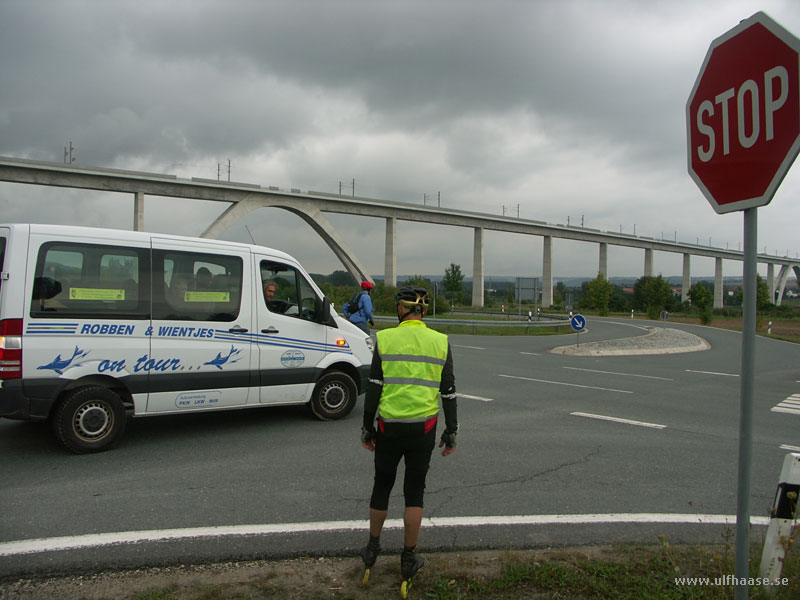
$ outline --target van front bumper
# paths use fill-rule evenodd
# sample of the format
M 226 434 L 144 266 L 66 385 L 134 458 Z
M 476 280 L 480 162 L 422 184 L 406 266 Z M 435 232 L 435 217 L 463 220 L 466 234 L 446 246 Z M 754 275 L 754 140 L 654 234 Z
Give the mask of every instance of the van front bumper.
M 52 399 L 37 399 L 26 397 L 23 392 L 22 380 L 5 380 L 0 382 L 0 417 L 17 420 L 38 421 L 47 420 L 53 403 Z

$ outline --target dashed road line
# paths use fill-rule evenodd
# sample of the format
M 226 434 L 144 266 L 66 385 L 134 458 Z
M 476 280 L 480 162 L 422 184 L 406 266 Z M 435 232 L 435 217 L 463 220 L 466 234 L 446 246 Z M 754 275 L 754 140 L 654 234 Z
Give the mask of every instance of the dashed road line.
M 565 366 L 562 368 L 566 369 L 580 371 L 615 375 L 631 377 L 637 377 L 644 378 L 667 381 L 673 381 L 673 379 L 669 378 L 655 376 L 651 376 L 639 374 L 624 373 L 590 369 L 574 367 Z
M 572 412 L 571 415 L 595 419 L 615 422 L 625 424 L 657 429 L 665 429 L 666 425 L 657 424 L 608 416 L 589 413 L 577 412 Z
M 527 355 L 539 356 L 541 354 L 539 353 L 527 352 L 521 351 L 520 354 Z
M 484 350 L 487 349 L 483 347 L 479 347 L 464 345 L 459 345 L 453 344 L 453 347 L 463 348 L 479 350 Z
M 628 394 L 632 394 L 632 391 L 623 390 L 593 386 L 546 380 L 525 377 L 501 374 L 498 374 L 499 377 L 509 378 L 542 383 L 572 387 L 605 391 Z
M 703 371 L 699 370 L 685 369 L 686 372 L 702 374 L 714 375 L 723 376 L 735 377 L 739 377 L 739 374 L 723 373 L 719 372 Z
M 458 393 L 458 395 L 457 393 L 458 399 L 463 399 L 462 398 L 475 400 L 485 402 L 491 402 L 495 400 L 492 400 L 494 399 L 477 396 Z
M 780 445 L 780 449 L 788 450 L 794 452 L 800 452 L 800 447 L 786 444 Z

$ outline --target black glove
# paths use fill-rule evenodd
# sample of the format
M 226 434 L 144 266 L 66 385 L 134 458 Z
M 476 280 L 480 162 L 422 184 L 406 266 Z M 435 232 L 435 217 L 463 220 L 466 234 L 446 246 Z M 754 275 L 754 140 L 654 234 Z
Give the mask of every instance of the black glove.
M 362 427 L 361 434 L 361 443 L 368 443 L 375 440 L 377 436 L 374 428 Z
M 374 327 L 374 322 L 373 320 L 369 320 L 369 322 L 370 326 Z
M 441 440 L 447 448 L 455 448 L 457 444 L 456 439 L 456 431 L 446 430 L 442 431 Z

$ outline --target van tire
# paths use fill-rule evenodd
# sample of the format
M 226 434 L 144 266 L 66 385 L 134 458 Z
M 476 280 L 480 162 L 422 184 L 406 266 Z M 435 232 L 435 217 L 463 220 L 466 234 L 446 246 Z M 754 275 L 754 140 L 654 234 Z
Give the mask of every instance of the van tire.
M 68 449 L 78 454 L 100 452 L 111 448 L 118 443 L 124 432 L 127 418 L 124 404 L 118 395 L 110 389 L 100 386 L 86 386 L 69 391 L 57 405 L 52 416 L 52 426 L 57 439 Z
M 312 412 L 319 420 L 334 420 L 342 418 L 348 415 L 356 404 L 358 392 L 356 384 L 350 376 L 340 371 L 333 371 L 324 374 L 317 383 L 314 389 L 310 404 Z

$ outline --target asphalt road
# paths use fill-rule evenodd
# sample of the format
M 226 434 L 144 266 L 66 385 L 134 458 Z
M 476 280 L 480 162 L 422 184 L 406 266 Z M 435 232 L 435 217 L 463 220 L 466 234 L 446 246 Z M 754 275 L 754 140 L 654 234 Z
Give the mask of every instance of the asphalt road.
M 420 549 L 547 546 L 654 540 L 662 534 L 676 541 L 718 542 L 734 530 L 703 516 L 735 515 L 741 336 L 736 332 L 691 326 L 671 325 L 697 334 L 712 344 L 710 351 L 659 355 L 582 357 L 549 353 L 552 347 L 576 343 L 577 336 L 508 337 L 450 336 L 455 358 L 461 428 L 457 452 L 446 458 L 434 453 L 426 494 L 426 522 Z M 345 421 L 317 422 L 300 407 L 132 419 L 121 446 L 110 452 L 80 456 L 65 453 L 55 441 L 46 425 L 0 420 L 0 579 L 25 574 L 95 571 L 100 569 L 307 554 L 353 553 L 364 544 L 373 458 L 359 443 L 362 402 Z M 771 506 L 787 445 L 800 447 L 800 416 L 770 410 L 800 389 L 800 346 L 758 337 L 751 514 L 765 518 Z M 644 334 L 641 321 L 591 319 L 580 343 Z M 384 548 L 400 546 L 401 534 L 394 521 L 384 535 Z M 395 485 L 389 517 L 402 515 L 402 484 Z M 667 523 L 666 515 L 690 515 L 683 523 Z M 622 419 L 636 423 L 603 420 L 585 415 Z

